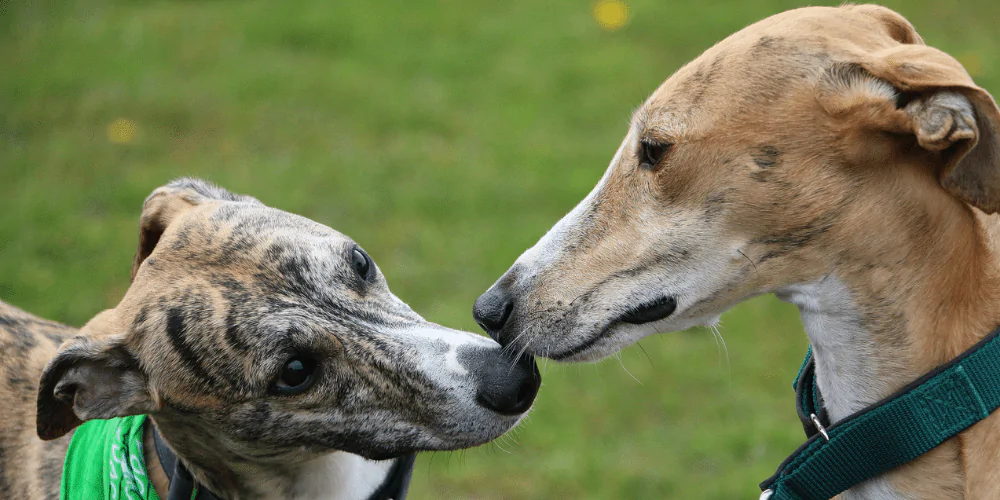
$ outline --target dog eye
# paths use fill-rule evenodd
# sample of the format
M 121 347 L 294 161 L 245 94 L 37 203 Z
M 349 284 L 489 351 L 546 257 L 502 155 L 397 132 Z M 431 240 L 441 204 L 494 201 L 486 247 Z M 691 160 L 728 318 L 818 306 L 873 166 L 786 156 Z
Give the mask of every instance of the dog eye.
M 652 170 L 657 166 L 673 145 L 669 143 L 656 143 L 644 141 L 639 142 L 638 158 L 639 166 L 646 170 Z
M 290 358 L 285 364 L 275 384 L 276 391 L 282 394 L 298 394 L 303 392 L 311 386 L 314 381 L 314 373 L 316 368 L 316 364 L 312 359 L 299 356 Z
M 369 256 L 365 252 L 358 248 L 355 248 L 352 252 L 352 266 L 358 276 L 365 281 L 370 281 L 372 270 L 372 262 Z

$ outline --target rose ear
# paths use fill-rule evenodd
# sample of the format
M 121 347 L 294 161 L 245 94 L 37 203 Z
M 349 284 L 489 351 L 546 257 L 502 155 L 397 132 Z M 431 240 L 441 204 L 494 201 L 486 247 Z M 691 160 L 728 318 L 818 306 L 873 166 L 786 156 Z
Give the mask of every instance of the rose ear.
M 228 201 L 260 204 L 254 197 L 234 194 L 224 189 L 199 179 L 187 178 L 180 178 L 154 190 L 145 201 L 140 220 L 140 230 L 138 246 L 131 271 L 131 279 L 134 280 L 142 263 L 146 260 L 156 247 L 161 237 L 168 227 L 185 213 L 194 207 L 207 201 Z
M 146 380 L 139 369 L 137 360 L 121 345 L 119 340 L 99 340 L 86 337 L 77 337 L 61 350 L 45 369 L 41 378 L 37 400 L 36 426 L 38 436 L 44 440 L 57 439 L 85 421 L 92 419 L 102 419 L 148 413 L 155 409 L 146 384 Z
M 924 44 L 922 37 L 918 34 L 913 26 L 905 17 L 891 9 L 879 5 L 871 4 L 866 4 L 856 5 L 846 4 L 840 7 L 853 13 L 862 14 L 877 22 L 886 35 L 896 42 L 906 44 Z
M 925 149 L 940 153 L 941 159 L 940 182 L 945 188 L 964 201 L 988 213 L 1000 212 L 1000 110 L 990 94 L 976 85 L 959 62 L 942 51 L 922 45 L 900 45 L 873 54 L 862 66 L 874 76 L 890 83 L 903 94 L 905 120 L 909 122 L 907 129 L 916 136 L 918 144 Z
M 181 215 L 195 206 L 196 200 L 183 190 L 177 190 L 168 185 L 156 189 L 146 200 L 140 217 L 139 238 L 137 250 L 134 259 L 130 279 L 134 281 L 136 275 L 141 265 L 153 251 L 168 226 Z
M 853 121 L 853 126 L 914 137 L 918 145 L 937 157 L 939 179 L 942 186 L 958 198 L 988 213 L 1000 212 L 1000 110 L 989 93 L 975 84 L 959 62 L 942 51 L 919 44 L 896 44 L 888 48 L 857 55 L 857 62 L 835 64 L 826 73 L 819 86 L 818 101 L 831 116 Z

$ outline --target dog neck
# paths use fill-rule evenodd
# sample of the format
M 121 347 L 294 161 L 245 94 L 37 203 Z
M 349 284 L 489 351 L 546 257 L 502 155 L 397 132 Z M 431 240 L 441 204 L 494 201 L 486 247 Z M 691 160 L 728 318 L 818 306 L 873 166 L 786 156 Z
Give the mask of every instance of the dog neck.
M 817 380 L 833 423 L 883 399 L 926 372 L 960 354 L 1000 324 L 997 304 L 998 274 L 992 243 L 997 220 L 969 212 L 969 217 L 959 219 L 909 245 L 897 242 L 880 259 L 857 262 L 845 256 L 829 274 L 815 282 L 785 286 L 775 292 L 779 298 L 797 305 L 815 355 Z M 843 495 L 844 499 L 991 498 L 1000 491 L 988 483 L 993 473 L 979 474 L 975 469 L 992 470 L 980 463 L 972 464 L 973 459 L 997 466 L 997 452 L 983 447 L 997 443 L 1000 425 L 994 417 L 892 473 L 855 487 Z M 987 491 L 991 494 L 968 496 L 970 491 Z M 866 256 L 864 251 L 849 255 Z
M 202 483 L 214 485 L 211 489 L 223 498 L 258 499 L 298 499 L 363 500 L 369 498 L 386 479 L 392 468 L 393 460 L 373 461 L 345 452 L 333 452 L 319 456 L 293 467 L 257 466 L 243 463 L 238 466 L 225 467 L 227 480 L 213 480 L 208 468 L 188 461 L 193 475 Z M 144 434 L 145 461 L 150 480 L 159 498 L 167 498 L 169 479 L 156 454 L 151 425 L 147 425 Z M 191 456 L 181 450 L 177 456 Z M 227 488 L 226 484 L 239 486 Z

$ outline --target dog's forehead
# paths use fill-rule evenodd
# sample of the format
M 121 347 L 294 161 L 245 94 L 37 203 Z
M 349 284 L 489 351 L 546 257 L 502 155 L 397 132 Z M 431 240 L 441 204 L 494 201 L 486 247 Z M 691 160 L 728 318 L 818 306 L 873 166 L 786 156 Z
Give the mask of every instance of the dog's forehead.
M 706 125 L 743 117 L 748 113 L 763 115 L 776 112 L 784 98 L 805 87 L 811 88 L 818 77 L 835 62 L 852 60 L 858 47 L 874 50 L 902 42 L 909 43 L 919 38 L 906 21 L 890 11 L 872 6 L 848 6 L 844 7 L 808 7 L 784 12 L 755 23 L 721 41 L 671 75 L 633 115 L 632 126 L 640 137 L 671 139 L 696 139 L 708 133 Z
M 244 276 L 265 276 L 267 270 L 281 271 L 291 266 L 309 266 L 319 272 L 331 273 L 349 264 L 345 257 L 355 244 L 351 238 L 327 226 L 297 215 L 257 203 L 223 201 L 208 203 L 193 210 L 165 232 L 152 257 L 160 267 L 184 267 L 188 273 L 195 272 L 199 274 L 234 273 Z
M 370 319 L 379 317 L 374 311 L 406 318 L 412 313 L 390 293 L 382 282 L 368 284 L 362 301 L 356 290 L 357 280 L 349 258 L 355 243 L 347 236 L 313 220 L 256 203 L 213 201 L 195 208 L 171 225 L 143 266 L 149 269 L 138 274 L 121 309 L 132 312 L 133 341 L 159 346 L 148 352 L 148 360 L 175 357 L 177 361 L 186 364 L 193 374 L 215 383 L 224 380 L 245 380 L 262 384 L 271 371 L 244 369 L 248 359 L 261 364 L 298 338 L 301 343 L 317 332 L 333 333 L 356 332 L 376 332 Z M 191 358 L 210 352 L 213 365 L 207 368 Z M 227 349 L 244 354 L 234 358 Z
M 303 249 L 354 244 L 351 238 L 327 226 L 301 216 L 263 205 L 236 203 L 223 203 L 207 215 L 208 224 L 202 227 L 221 238 L 225 250 L 237 250 L 248 240 L 261 244 L 279 244 L 286 247 Z
M 205 215 L 209 220 L 220 224 L 214 225 L 213 229 L 222 230 L 227 227 L 257 227 L 275 230 L 282 230 L 299 231 L 312 236 L 330 237 L 347 240 L 347 236 L 327 226 L 302 216 L 265 205 L 253 203 L 233 202 L 223 202 Z

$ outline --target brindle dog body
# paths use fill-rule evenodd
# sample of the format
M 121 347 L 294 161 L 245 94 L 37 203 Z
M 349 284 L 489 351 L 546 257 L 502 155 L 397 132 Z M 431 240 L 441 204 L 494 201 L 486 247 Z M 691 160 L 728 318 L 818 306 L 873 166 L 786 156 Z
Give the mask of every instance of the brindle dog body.
M 145 201 L 131 287 L 116 308 L 102 312 L 79 330 L 42 320 L 0 303 L 0 370 L 0 498 L 57 498 L 62 461 L 72 430 L 85 420 L 148 413 L 166 442 L 200 482 L 224 498 L 316 498 L 363 499 L 381 484 L 396 457 L 420 450 L 449 450 L 477 445 L 495 438 L 515 425 L 531 405 L 539 383 L 534 363 L 513 363 L 492 340 L 427 322 L 392 294 L 374 263 L 353 241 L 330 228 L 196 180 L 182 179 L 157 190 Z M 146 452 L 147 465 L 161 498 L 165 498 L 165 477 L 154 453 Z M 288 368 L 308 375 L 288 383 Z
M 598 186 L 478 299 L 473 311 L 481 325 L 514 350 L 570 361 L 596 360 L 652 334 L 714 323 L 723 311 L 749 298 L 770 292 L 797 305 L 816 356 L 818 383 L 835 422 L 887 396 L 924 373 L 958 355 L 1000 324 L 1000 199 L 1000 112 L 990 95 L 975 84 L 957 60 L 926 45 L 908 21 L 892 10 L 870 5 L 797 9 L 760 21 L 725 39 L 669 77 L 636 112 L 627 135 Z M 848 499 L 1000 499 L 1000 414 L 995 414 L 921 458 L 847 492 Z

